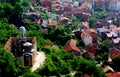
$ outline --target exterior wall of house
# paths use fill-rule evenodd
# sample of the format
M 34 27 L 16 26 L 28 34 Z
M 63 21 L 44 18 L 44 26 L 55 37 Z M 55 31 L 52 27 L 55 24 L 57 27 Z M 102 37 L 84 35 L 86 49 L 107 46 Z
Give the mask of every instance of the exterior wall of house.
M 116 2 L 109 3 L 108 9 L 112 11 L 116 11 L 120 9 L 120 1 L 116 1 Z
M 4 46 L 3 50 L 4 49 L 7 51 L 11 51 L 11 47 L 12 43 L 11 45 L 12 40 L 12 36 L 11 39 L 10 37 Z
M 87 37 L 83 39 L 85 45 L 87 46 L 87 45 L 92 43 L 92 37 L 90 36 Z
M 117 8 L 115 9 L 119 10 L 120 8 L 120 1 L 118 1 L 117 4 Z
M 117 6 L 117 3 L 109 3 L 109 5 L 108 9 L 111 10 L 115 10 Z
M 72 4 L 76 7 L 80 6 L 79 5 L 79 2 L 77 1 L 76 1 Z

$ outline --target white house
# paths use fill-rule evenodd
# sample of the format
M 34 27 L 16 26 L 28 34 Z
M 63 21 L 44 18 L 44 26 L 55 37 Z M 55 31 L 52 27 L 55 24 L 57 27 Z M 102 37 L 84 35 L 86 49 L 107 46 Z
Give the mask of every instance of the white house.
M 108 9 L 111 11 L 118 11 L 120 8 L 120 0 L 110 0 L 109 2 Z
M 92 37 L 90 36 L 88 36 L 83 39 L 85 45 L 87 46 L 87 45 L 92 43 Z
M 84 32 L 81 34 L 81 36 L 85 45 L 87 46 L 87 45 L 92 43 L 93 41 L 92 37 L 88 34 Z
M 79 3 L 80 2 L 77 1 L 73 2 L 73 6 L 76 7 L 80 6 L 79 5 Z

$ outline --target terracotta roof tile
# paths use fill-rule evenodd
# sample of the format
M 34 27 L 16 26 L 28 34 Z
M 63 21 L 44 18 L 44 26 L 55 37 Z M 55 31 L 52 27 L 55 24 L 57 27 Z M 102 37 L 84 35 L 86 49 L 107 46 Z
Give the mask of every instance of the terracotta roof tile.
M 110 29 L 114 29 L 117 28 L 116 25 L 112 24 L 110 25 Z
M 112 73 L 106 73 L 105 75 L 108 77 L 120 77 L 120 72 L 116 72 Z
M 83 22 L 82 21 L 81 26 L 85 26 L 85 27 L 89 28 L 89 23 L 87 22 Z
M 112 48 L 109 50 L 110 54 L 110 58 L 112 59 L 118 56 L 120 56 L 120 50 L 114 47 L 115 48 Z
M 51 20 L 49 20 L 49 24 L 47 25 L 52 26 L 58 27 L 57 26 L 57 21 Z
M 77 46 L 76 48 L 76 41 L 72 39 L 70 40 L 66 43 L 65 50 L 68 51 L 74 50 L 78 52 L 80 52 L 80 50 Z
M 82 31 L 81 36 L 83 39 L 89 36 L 90 36 L 90 35 L 84 32 L 83 33 Z
M 96 54 L 98 49 L 97 50 L 97 46 L 94 44 L 89 44 L 88 46 L 87 44 L 87 48 L 86 46 L 87 52 L 88 52 Z

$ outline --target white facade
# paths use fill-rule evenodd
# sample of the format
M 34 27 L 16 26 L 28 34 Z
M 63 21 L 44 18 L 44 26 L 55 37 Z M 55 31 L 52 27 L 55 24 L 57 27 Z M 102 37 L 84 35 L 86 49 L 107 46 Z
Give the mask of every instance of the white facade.
M 76 1 L 72 4 L 76 7 L 80 6 L 79 5 L 79 2 L 77 1 Z
M 114 11 L 118 11 L 120 8 L 120 1 L 116 1 L 114 2 L 110 2 L 108 8 L 109 10 Z
M 92 43 L 92 37 L 90 36 L 88 36 L 84 38 L 83 41 L 86 46 L 87 46 L 87 45 Z

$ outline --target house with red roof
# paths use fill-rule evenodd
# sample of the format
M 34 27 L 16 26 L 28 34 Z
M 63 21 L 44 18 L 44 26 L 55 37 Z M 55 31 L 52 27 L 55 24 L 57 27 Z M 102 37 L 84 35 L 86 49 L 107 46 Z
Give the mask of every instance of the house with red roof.
M 59 19 L 59 23 L 62 24 L 68 24 L 69 19 L 66 17 L 62 17 Z
M 68 52 L 70 52 L 77 56 L 79 56 L 81 54 L 81 50 L 76 46 L 76 40 L 72 39 L 71 39 L 69 40 L 68 40 L 65 46 L 65 50 Z
M 99 19 L 101 20 L 97 20 L 94 22 L 95 28 L 104 28 L 109 29 L 110 23 L 105 19 Z
M 112 59 L 118 56 L 120 56 L 120 50 L 115 47 L 111 48 L 110 47 L 109 54 L 110 54 L 109 58 Z
M 81 35 L 83 41 L 86 46 L 87 46 L 87 45 L 92 43 L 92 38 L 88 33 L 82 32 Z
M 58 22 L 54 20 L 50 19 L 49 18 L 48 25 L 48 26 L 52 26 L 56 28 L 57 28 L 57 26 Z
M 113 11 L 118 11 L 120 8 L 120 0 L 109 0 L 108 10 Z
M 105 0 L 96 0 L 95 3 L 95 5 L 101 9 L 105 10 L 103 9 L 105 9 L 107 4 L 106 5 L 107 1 Z
M 87 45 L 92 43 L 97 44 L 98 39 L 98 35 L 96 31 L 92 29 L 84 29 L 84 30 L 81 34 L 81 36 L 86 46 L 87 46 Z
M 85 74 L 80 77 L 91 77 L 87 74 Z
M 82 29 L 89 28 L 89 23 L 86 21 L 81 23 L 81 27 Z
M 68 11 L 69 12 L 65 11 L 64 10 L 63 16 L 68 18 L 71 19 L 72 19 L 73 15 L 73 13 Z
M 40 6 L 39 4 L 38 8 L 47 8 L 45 9 L 50 10 L 52 6 L 52 2 L 49 0 L 41 0 L 40 2 Z
M 84 5 L 80 5 L 82 6 L 77 7 L 78 11 L 82 13 L 91 13 L 91 9 L 88 7 Z
M 88 21 L 90 17 L 90 14 L 88 13 L 83 13 L 75 11 L 74 15 L 79 19 L 81 19 L 83 21 Z
M 84 54 L 87 54 L 83 56 L 87 58 L 92 58 L 90 59 L 94 58 L 98 51 L 98 48 L 96 44 L 90 43 L 92 44 L 88 44 L 86 48 L 86 51 L 88 51 Z

